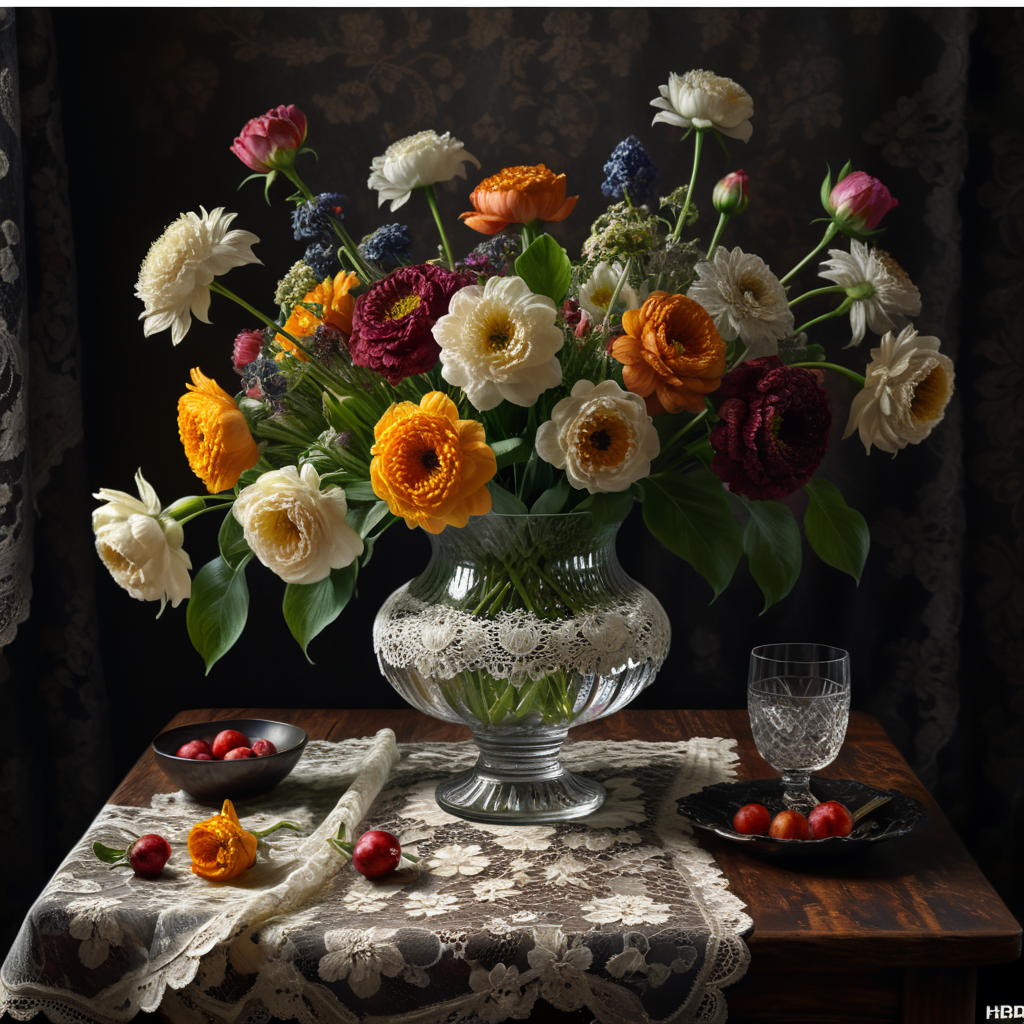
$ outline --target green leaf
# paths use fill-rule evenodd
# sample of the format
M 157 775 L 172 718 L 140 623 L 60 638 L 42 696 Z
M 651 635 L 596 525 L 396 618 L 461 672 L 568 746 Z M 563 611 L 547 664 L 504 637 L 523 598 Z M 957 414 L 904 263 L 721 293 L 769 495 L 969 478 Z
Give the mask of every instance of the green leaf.
M 804 518 L 804 529 L 811 547 L 824 562 L 850 575 L 859 583 L 870 545 L 870 534 L 864 517 L 847 505 L 838 488 L 829 481 L 815 478 L 809 481 L 803 488 L 810 499 Z
M 97 841 L 93 845 L 93 852 L 101 861 L 113 865 L 125 859 L 127 854 L 127 849 L 115 849 L 108 847 Z
M 188 632 L 194 647 L 204 660 L 207 675 L 214 663 L 230 649 L 241 634 L 247 617 L 249 599 L 244 573 L 245 568 L 252 555 L 243 557 L 235 569 L 222 557 L 216 558 L 201 569 L 193 581 L 186 616 Z
M 743 549 L 743 539 L 722 488 L 722 481 L 707 469 L 700 469 L 683 476 L 666 473 L 653 475 L 644 482 L 643 518 L 648 528 L 665 546 L 692 565 L 710 584 L 716 597 L 728 586 Z
M 521 277 L 534 293 L 544 295 L 552 299 L 557 306 L 562 303 L 570 285 L 572 266 L 565 251 L 550 235 L 543 233 L 517 258 L 515 265 L 516 274 Z
M 832 173 L 830 168 L 827 163 L 827 173 L 825 178 L 822 183 L 820 191 L 820 200 L 822 205 L 826 212 L 831 213 L 829 202 L 832 186 Z
M 498 470 L 510 465 L 527 461 L 533 451 L 533 445 L 521 437 L 514 437 L 498 441 L 490 445 L 495 455 Z
M 332 570 L 324 579 L 312 584 L 287 584 L 282 607 L 286 624 L 305 654 L 308 661 L 313 664 L 307 650 L 308 645 L 323 629 L 337 618 L 352 597 L 358 566 L 354 563 L 346 567 Z
M 233 570 L 237 570 L 242 562 L 253 555 L 245 538 L 242 525 L 235 518 L 230 507 L 218 533 L 218 543 L 221 557 Z
M 562 511 L 570 495 L 571 487 L 567 477 L 563 474 L 559 480 L 551 487 L 544 491 L 533 504 L 530 510 L 530 514 L 556 514 Z
M 527 508 L 521 500 L 492 480 L 486 484 L 492 498 L 492 511 L 498 514 L 527 514 Z
M 365 539 L 372 530 L 388 512 L 387 502 L 379 501 L 372 506 L 364 506 L 348 510 L 346 517 L 347 524 L 358 533 L 360 537 Z
M 762 613 L 790 593 L 800 574 L 802 559 L 802 546 L 799 528 L 789 507 L 779 502 L 751 500 L 736 495 L 751 514 L 743 532 L 744 548 L 751 574 L 765 596 L 766 602 Z
M 344 487 L 346 498 L 349 501 L 369 501 L 375 503 L 379 501 L 378 495 L 373 490 L 371 483 L 368 481 L 355 481 L 351 482 Z
M 627 491 L 598 493 L 590 495 L 577 505 L 574 511 L 591 513 L 591 523 L 594 529 L 598 529 L 610 524 L 622 522 L 632 509 L 635 498 L 631 490 Z

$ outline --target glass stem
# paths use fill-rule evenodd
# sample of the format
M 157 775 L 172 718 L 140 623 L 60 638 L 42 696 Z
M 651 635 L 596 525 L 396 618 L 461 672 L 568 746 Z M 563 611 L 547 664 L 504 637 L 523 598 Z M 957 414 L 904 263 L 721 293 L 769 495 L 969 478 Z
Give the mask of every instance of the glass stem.
M 805 814 L 819 802 L 810 791 L 809 785 L 812 771 L 804 769 L 782 771 L 782 780 L 784 788 L 783 802 L 787 808 L 798 810 Z

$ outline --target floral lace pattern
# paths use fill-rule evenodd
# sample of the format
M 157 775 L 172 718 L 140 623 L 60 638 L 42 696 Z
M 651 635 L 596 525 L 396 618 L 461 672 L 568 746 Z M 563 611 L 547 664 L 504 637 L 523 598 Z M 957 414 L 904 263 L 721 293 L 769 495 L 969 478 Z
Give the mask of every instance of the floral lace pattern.
M 296 770 L 270 796 L 238 806 L 243 825 L 258 829 L 286 815 L 304 826 L 303 834 L 275 834 L 268 855 L 235 884 L 211 885 L 188 873 L 184 842 L 191 824 L 210 813 L 182 793 L 155 797 L 149 809 L 107 806 L 38 900 L 0 976 L 0 1009 L 23 1021 L 43 1010 L 52 1021 L 121 1021 L 158 1007 L 176 1020 L 191 1022 L 284 1019 L 307 1021 L 498 1021 L 527 1019 L 538 1000 L 565 1011 L 585 1008 L 603 1023 L 724 1020 L 722 988 L 743 976 L 750 956 L 742 937 L 752 924 L 708 853 L 698 846 L 676 808 L 677 797 L 734 776 L 733 741 L 718 738 L 671 742 L 572 743 L 565 754 L 568 767 L 600 779 L 610 794 L 604 807 L 589 819 L 557 825 L 520 828 L 472 824 L 444 813 L 432 799 L 438 780 L 470 766 L 477 754 L 471 743 L 404 744 L 397 764 L 393 734 L 385 730 L 373 739 L 310 743 Z M 325 841 L 343 819 L 353 832 L 370 826 L 394 832 L 419 863 L 376 883 L 359 876 Z M 141 831 L 159 831 L 169 837 L 176 854 L 159 880 L 147 881 L 102 865 L 90 852 L 94 840 L 110 845 Z

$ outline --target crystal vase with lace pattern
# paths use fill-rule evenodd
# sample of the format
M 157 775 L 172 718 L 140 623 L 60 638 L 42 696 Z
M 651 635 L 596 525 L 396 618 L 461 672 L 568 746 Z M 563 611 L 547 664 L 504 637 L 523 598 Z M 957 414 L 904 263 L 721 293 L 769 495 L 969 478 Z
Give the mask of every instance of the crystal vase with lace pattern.
M 667 654 L 670 638 L 669 620 L 657 599 L 623 571 L 615 554 L 615 539 L 619 524 L 597 524 L 590 513 L 555 515 L 501 515 L 492 513 L 431 536 L 432 556 L 423 574 L 395 591 L 380 609 L 374 625 L 374 646 L 382 672 L 407 702 L 431 716 L 469 725 L 480 753 L 475 769 L 439 784 L 435 794 L 439 805 L 448 812 L 473 821 L 508 824 L 555 822 L 586 816 L 600 807 L 606 795 L 600 783 L 566 771 L 558 757 L 569 728 L 620 710 L 653 680 Z

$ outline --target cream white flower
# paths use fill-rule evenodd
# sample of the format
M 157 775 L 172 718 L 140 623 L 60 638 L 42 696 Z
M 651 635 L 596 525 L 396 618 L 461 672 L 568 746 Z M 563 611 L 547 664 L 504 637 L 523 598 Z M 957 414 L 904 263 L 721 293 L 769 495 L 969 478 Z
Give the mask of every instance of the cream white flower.
M 170 327 L 174 346 L 181 342 L 191 325 L 191 314 L 207 324 L 211 295 L 208 284 L 234 267 L 262 262 L 252 254 L 251 246 L 260 239 L 249 231 L 228 230 L 236 215 L 217 208 L 210 212 L 201 207 L 201 216 L 191 212 L 181 214 L 152 245 L 142 264 L 136 287 L 136 295 L 146 306 L 138 319 L 144 319 L 144 333 L 146 337 Z
M 480 161 L 462 148 L 464 143 L 454 138 L 447 132 L 439 137 L 435 131 L 427 130 L 402 139 L 390 145 L 382 156 L 373 157 L 368 187 L 379 192 L 378 207 L 390 199 L 392 212 L 405 204 L 414 188 L 450 180 L 457 175 L 465 179 L 466 173 L 463 165 L 467 160 L 480 169 Z
M 404 908 L 407 915 L 413 917 L 429 917 L 445 915 L 460 909 L 461 906 L 454 895 L 412 892 L 407 898 Z
M 458 875 L 478 875 L 490 864 L 489 858 L 482 854 L 480 845 L 463 846 L 456 844 L 436 850 L 426 866 L 435 876 L 450 877 Z
M 744 89 L 732 80 L 701 70 L 694 70 L 682 75 L 670 73 L 668 86 L 659 86 L 661 97 L 651 101 L 651 105 L 662 109 L 653 119 L 652 124 L 660 121 L 686 128 L 692 126 L 699 129 L 715 128 L 725 136 L 747 142 L 752 134 L 750 119 L 753 115 L 753 101 Z
M 660 451 L 659 439 L 642 397 L 623 390 L 614 380 L 606 380 L 597 385 L 581 379 L 574 386 L 570 395 L 554 406 L 550 420 L 542 424 L 536 434 L 536 449 L 540 458 L 565 471 L 571 485 L 578 489 L 586 489 L 591 493 L 624 491 L 634 482 L 649 475 L 652 461 Z
M 305 584 L 314 583 L 328 576 L 331 570 L 347 566 L 363 552 L 363 541 L 346 522 L 347 504 L 344 489 L 332 486 L 321 492 L 319 476 L 313 466 L 307 463 L 300 472 L 294 465 L 262 474 L 257 481 L 241 491 L 233 506 L 234 517 L 242 525 L 246 541 L 260 562 L 288 583 Z
M 690 288 L 688 296 L 701 304 L 712 318 L 723 340 L 728 341 L 741 337 L 748 348 L 745 359 L 778 354 L 778 340 L 791 336 L 794 326 L 794 316 L 789 307 L 785 289 L 761 258 L 744 252 L 738 246 L 731 251 L 719 246 L 711 260 L 696 264 L 697 281 Z
M 581 285 L 577 299 L 580 306 L 585 310 L 599 323 L 604 317 L 608 306 L 623 271 L 622 264 L 603 261 L 596 265 L 589 278 Z M 635 309 L 640 307 L 646 295 L 640 294 L 626 281 L 619 292 L 616 305 L 625 309 Z
M 405 967 L 404 959 L 396 944 L 378 939 L 378 929 L 372 928 L 367 930 L 347 929 L 328 930 L 323 936 L 327 952 L 318 963 L 318 975 L 324 980 L 330 982 L 347 980 L 352 992 L 360 999 L 368 998 L 379 991 L 381 984 L 381 975 L 395 977 L 401 974 Z
M 587 886 L 587 874 L 591 867 L 587 862 L 580 861 L 571 855 L 565 855 L 543 867 L 544 879 L 547 883 L 559 886 L 569 885 L 574 886 Z
M 472 888 L 477 902 L 490 902 L 515 896 L 521 895 L 521 890 L 517 888 L 514 879 L 490 879 L 474 884 Z
M 865 335 L 866 326 L 879 335 L 905 327 L 909 318 L 921 313 L 921 300 L 919 291 L 896 261 L 883 250 L 873 249 L 858 240 L 851 240 L 850 253 L 836 249 L 829 249 L 830 259 L 821 265 L 830 269 L 820 271 L 819 276 L 849 289 L 858 289 L 864 292 L 864 297 L 855 299 L 850 309 L 852 337 L 847 347 L 859 345 Z
M 96 968 L 106 960 L 112 946 L 120 946 L 124 937 L 118 919 L 118 913 L 121 902 L 118 898 L 95 897 L 76 900 L 67 905 L 68 912 L 73 915 L 68 926 L 70 937 L 81 940 L 78 950 L 78 956 L 84 966 L 91 969 Z
M 491 410 L 504 399 L 523 407 L 533 406 L 542 392 L 562 381 L 561 366 L 556 354 L 564 343 L 563 331 L 555 325 L 557 312 L 554 302 L 546 296 L 534 294 L 520 277 L 490 277 L 484 286 L 471 285 L 457 291 L 449 303 L 449 312 L 437 320 L 432 333 L 441 350 L 442 376 L 448 382 L 462 388 L 475 408 L 481 411 Z
M 606 924 L 620 921 L 625 925 L 656 924 L 666 923 L 671 913 L 671 907 L 667 904 L 657 903 L 647 895 L 624 895 L 619 894 L 604 898 L 598 898 L 582 907 L 584 920 L 597 924 Z
M 161 515 L 161 503 L 155 491 L 138 470 L 135 479 L 139 494 L 138 499 L 124 492 L 103 488 L 92 496 L 107 503 L 93 512 L 92 524 L 97 552 L 117 584 L 138 600 L 159 600 L 161 613 L 169 600 L 174 608 L 190 596 L 191 582 L 188 571 L 192 561 L 182 548 L 184 533 L 181 524 L 167 515 Z
M 864 389 L 853 399 L 844 438 L 857 431 L 869 454 L 872 445 L 894 455 L 908 444 L 921 443 L 942 419 L 954 389 L 954 369 L 951 359 L 939 352 L 939 338 L 919 336 L 912 326 L 907 326 L 895 339 L 890 331 L 884 336 L 879 347 L 871 350 L 872 361 L 867 366 Z

